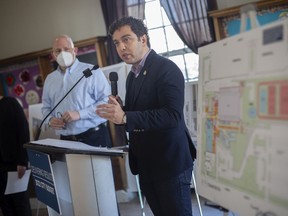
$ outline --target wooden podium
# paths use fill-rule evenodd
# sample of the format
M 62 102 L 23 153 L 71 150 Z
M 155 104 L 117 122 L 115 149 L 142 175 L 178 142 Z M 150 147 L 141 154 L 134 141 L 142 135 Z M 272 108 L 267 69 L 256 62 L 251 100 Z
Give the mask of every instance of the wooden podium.
M 111 156 L 123 156 L 125 152 L 115 149 L 109 149 L 101 147 L 93 147 L 80 142 L 76 142 L 52 139 L 43 139 L 23 145 L 27 150 L 31 166 L 32 175 L 34 180 L 37 199 L 47 205 L 49 216 L 63 215 L 66 216 L 105 216 L 118 215 L 118 210 L 115 192 L 111 161 Z M 49 195 L 52 195 L 52 203 L 56 201 L 56 207 L 49 203 Z M 36 161 L 43 156 L 44 159 L 44 168 L 40 167 L 43 161 L 39 162 Z M 49 168 L 46 170 L 45 166 Z

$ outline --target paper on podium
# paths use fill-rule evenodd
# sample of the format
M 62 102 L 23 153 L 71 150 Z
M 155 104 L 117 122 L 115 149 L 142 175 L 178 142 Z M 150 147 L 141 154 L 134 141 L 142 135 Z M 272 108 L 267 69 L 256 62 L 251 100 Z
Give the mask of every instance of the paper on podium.
M 54 139 L 41 139 L 43 140 L 34 141 L 30 142 L 33 144 L 37 144 L 47 146 L 62 148 L 74 150 L 84 150 L 88 151 L 107 152 L 111 152 L 120 153 L 124 151 L 120 149 L 113 149 L 105 147 L 99 147 L 91 146 L 81 142 L 71 141 L 62 140 Z
M 26 191 L 28 186 L 29 179 L 31 172 L 31 170 L 26 170 L 26 171 L 22 178 L 20 179 L 19 180 L 17 171 L 9 172 L 8 173 L 8 178 L 5 193 L 5 195 L 21 192 Z

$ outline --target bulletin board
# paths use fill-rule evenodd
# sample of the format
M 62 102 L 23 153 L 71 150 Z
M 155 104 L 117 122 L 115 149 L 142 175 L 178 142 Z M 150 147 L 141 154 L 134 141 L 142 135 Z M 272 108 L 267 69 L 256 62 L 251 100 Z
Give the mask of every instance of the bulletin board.
M 219 40 L 231 36 L 233 36 L 240 33 L 240 28 L 241 24 L 240 22 L 241 18 L 240 14 L 241 6 L 233 7 L 219 10 L 211 11 L 209 12 L 209 16 L 213 18 L 213 21 L 216 39 Z M 287 0 L 264 0 L 253 3 L 256 8 L 258 24 L 262 26 L 275 21 L 278 20 L 284 19 L 288 17 L 288 4 Z M 250 25 L 250 21 L 251 20 L 247 19 L 247 30 L 251 29 Z
M 284 18 L 288 17 L 288 2 L 287 5 L 283 5 L 271 8 L 266 8 L 257 12 L 257 19 L 260 26 L 262 26 L 280 19 L 284 19 Z M 241 23 L 240 15 L 236 16 L 232 16 L 223 18 L 222 23 L 222 27 L 224 31 L 225 37 L 233 36 L 240 33 L 240 29 Z M 251 24 L 249 19 L 247 19 L 247 26 L 246 30 L 250 30 L 251 28 Z
M 35 104 L 40 102 L 41 100 L 43 84 L 41 75 L 40 74 L 40 70 L 37 61 L 31 61 L 21 64 L 17 64 L 4 68 L 0 69 L 0 79 L 2 83 L 4 94 L 6 96 L 10 96 L 16 98 L 26 112 L 29 105 Z

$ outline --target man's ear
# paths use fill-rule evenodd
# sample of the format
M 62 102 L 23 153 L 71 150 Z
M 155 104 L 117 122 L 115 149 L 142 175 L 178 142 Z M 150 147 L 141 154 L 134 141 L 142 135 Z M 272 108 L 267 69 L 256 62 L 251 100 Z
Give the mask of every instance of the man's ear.
M 78 47 L 74 47 L 75 57 L 77 55 L 78 51 Z
M 147 45 L 147 36 L 145 33 L 142 37 L 141 35 L 141 39 L 140 39 L 143 45 L 145 45 L 143 44 Z
M 51 55 L 53 61 L 56 61 L 57 57 L 55 56 L 53 51 L 52 50 Z

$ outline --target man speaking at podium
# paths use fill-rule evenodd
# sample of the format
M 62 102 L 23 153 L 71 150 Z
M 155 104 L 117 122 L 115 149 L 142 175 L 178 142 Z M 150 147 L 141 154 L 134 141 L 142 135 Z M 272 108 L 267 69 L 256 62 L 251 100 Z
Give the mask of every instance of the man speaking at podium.
M 116 98 L 111 96 L 109 99 L 109 104 L 99 105 L 95 113 L 117 124 L 125 124 L 126 131 L 129 131 L 129 157 L 130 169 L 134 175 L 139 174 L 140 186 L 155 216 L 173 215 L 192 216 L 190 184 L 192 175 L 193 161 L 196 155 L 196 150 L 189 135 L 188 130 L 185 124 L 183 111 L 184 101 L 184 78 L 182 73 L 175 63 L 165 58 L 158 55 L 154 50 L 150 49 L 150 44 L 147 29 L 142 20 L 139 20 L 132 17 L 125 17 L 113 23 L 110 27 L 109 33 L 112 37 L 118 53 L 122 60 L 128 64 L 132 64 L 132 70 L 128 75 L 126 83 L 126 88 L 125 105 L 122 109 Z
M 111 92 L 110 86 L 102 70 L 98 68 L 97 70 L 93 71 L 91 76 L 80 81 L 58 106 L 57 104 L 72 87 L 81 77 L 84 70 L 93 68 L 93 65 L 81 62 L 76 57 L 76 55 L 78 50 L 69 36 L 65 35 L 60 35 L 53 40 L 52 56 L 58 62 L 58 68 L 47 76 L 44 85 L 42 99 L 43 106 L 42 109 L 42 113 L 44 117 L 48 115 L 55 106 L 57 107 L 52 113 L 48 120 L 49 127 L 53 128 L 63 141 L 64 140 L 79 141 L 90 145 L 97 146 L 110 147 L 111 143 L 106 120 L 98 116 L 95 112 L 96 106 L 102 103 L 106 103 Z

